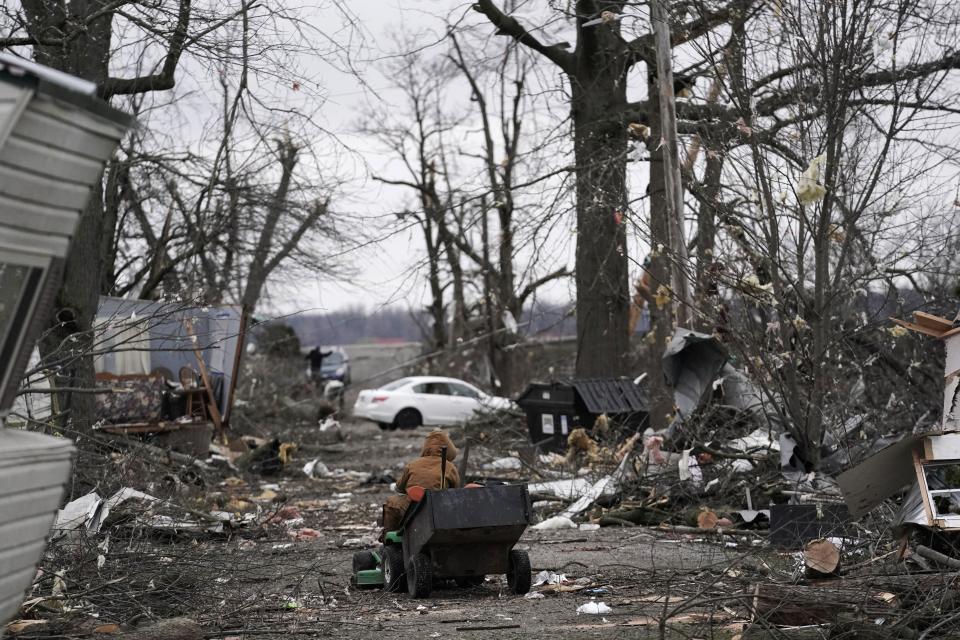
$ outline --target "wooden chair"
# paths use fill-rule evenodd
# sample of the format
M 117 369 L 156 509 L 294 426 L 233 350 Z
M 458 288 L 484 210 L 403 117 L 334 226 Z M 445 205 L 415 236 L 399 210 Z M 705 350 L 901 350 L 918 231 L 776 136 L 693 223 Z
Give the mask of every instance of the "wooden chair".
M 207 421 L 207 410 L 204 395 L 204 391 L 199 382 L 199 377 L 196 371 L 191 367 L 186 365 L 180 368 L 178 376 L 186 399 L 186 415 L 193 417 L 196 415 Z

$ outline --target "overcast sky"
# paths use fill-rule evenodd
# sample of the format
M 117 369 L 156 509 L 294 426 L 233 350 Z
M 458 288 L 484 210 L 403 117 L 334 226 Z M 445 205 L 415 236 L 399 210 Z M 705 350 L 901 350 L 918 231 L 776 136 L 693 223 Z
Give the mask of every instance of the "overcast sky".
M 385 230 L 393 212 L 402 208 L 413 196 L 408 190 L 384 185 L 370 178 L 369 172 L 390 175 L 399 172 L 370 139 L 354 134 L 364 109 L 379 102 L 390 104 L 400 99 L 381 70 L 396 49 L 397 40 L 405 34 L 416 34 L 419 46 L 441 50 L 446 20 L 473 13 L 463 0 L 369 0 L 348 4 L 357 17 L 356 32 L 349 34 L 356 48 L 354 55 L 355 70 L 360 72 L 362 83 L 353 73 L 340 71 L 323 61 L 306 57 L 303 62 L 309 75 L 315 75 L 326 96 L 321 118 L 330 130 L 368 166 L 345 157 L 340 168 L 353 176 L 353 180 L 341 190 L 341 196 L 334 206 L 340 211 L 367 220 L 363 228 L 374 236 L 373 241 L 343 257 L 356 269 L 356 277 L 333 281 L 319 274 L 313 281 L 275 287 L 274 303 L 279 312 L 288 313 L 306 309 L 332 310 L 359 304 L 372 310 L 389 304 L 421 309 L 429 302 L 422 265 L 425 254 L 419 229 L 412 228 L 389 234 Z M 336 8 L 327 8 L 318 18 L 327 24 L 338 24 L 343 20 Z M 567 295 L 566 289 L 554 293 L 559 299 Z M 350 29 L 344 28 L 338 35 L 346 37 Z
M 348 4 L 357 17 L 356 25 L 363 40 L 354 59 L 366 87 L 353 74 L 338 71 L 322 60 L 306 58 L 303 62 L 306 74 L 322 85 L 327 99 L 322 108 L 322 121 L 350 148 L 368 163 L 367 168 L 344 158 L 344 166 L 354 177 L 334 206 L 339 210 L 369 221 L 368 230 L 385 224 L 385 218 L 412 197 L 405 189 L 385 186 L 369 178 L 369 169 L 386 174 L 399 169 L 378 153 L 374 143 L 352 133 L 364 107 L 379 101 L 389 104 L 399 98 L 379 70 L 387 62 L 401 34 L 416 34 L 419 47 L 444 51 L 443 37 L 447 21 L 463 24 L 483 24 L 483 18 L 462 0 L 368 0 Z M 334 281 L 319 276 L 311 282 L 300 282 L 274 285 L 271 303 L 277 312 L 288 313 L 306 309 L 329 310 L 360 304 L 372 309 L 385 305 L 401 305 L 420 309 L 429 302 L 425 284 L 425 273 L 420 267 L 425 255 L 419 229 L 412 228 L 389 236 L 380 235 L 374 242 L 343 257 L 357 268 L 356 278 Z M 551 269 L 564 264 L 572 268 L 575 248 L 575 235 L 557 232 L 545 254 L 550 256 Z M 571 301 L 575 294 L 571 280 L 558 282 L 542 291 L 542 297 L 560 303 Z M 537 22 L 537 16 L 552 16 L 547 2 L 531 0 L 516 14 L 529 24 Z M 561 22 L 550 25 L 551 34 L 572 42 L 575 38 L 572 25 Z M 632 237 L 630 243 L 631 258 L 642 260 L 647 245 L 638 237 Z M 343 18 L 330 7 L 318 17 L 325 24 L 337 24 Z M 631 169 L 634 184 L 645 183 L 646 167 Z M 554 104 L 556 120 L 566 116 L 566 106 L 559 102 Z M 549 63 L 542 61 L 543 68 L 552 73 Z M 568 159 L 556 158 L 558 167 Z

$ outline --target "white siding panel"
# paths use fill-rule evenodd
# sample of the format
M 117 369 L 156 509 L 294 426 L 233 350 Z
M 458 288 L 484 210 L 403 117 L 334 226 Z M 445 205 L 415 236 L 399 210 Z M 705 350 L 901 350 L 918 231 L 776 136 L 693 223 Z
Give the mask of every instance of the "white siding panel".
M 16 116 L 16 114 L 19 109 L 19 103 L 16 101 L 0 99 L 0 132 L 6 131 L 8 127 L 12 126 L 14 123 L 9 121 Z M 4 85 L 0 84 L 0 88 Z M 0 135 L 0 139 L 2 139 L 2 135 Z
M 11 132 L 18 122 L 33 92 L 26 88 L 3 83 L 0 87 L 0 149 L 4 146 Z
M 12 546 L 5 546 L 0 551 L 0 575 L 4 575 L 30 566 L 34 566 L 37 558 L 42 551 L 45 545 L 45 540 L 36 540 L 22 545 Z M 61 494 L 57 496 L 58 500 L 62 494 L 62 487 Z
M 37 102 L 33 102 L 22 115 L 13 132 L 19 136 L 48 144 L 64 150 L 102 161 L 108 159 L 116 145 L 116 140 L 104 136 L 94 135 L 69 123 L 39 112 L 32 108 Z
M 63 179 L 68 181 L 89 184 L 95 183 L 101 173 L 102 163 L 96 160 L 56 148 L 44 143 L 32 141 L 14 134 L 8 139 L 7 143 L 0 151 L 0 164 L 5 164 L 42 175 Z
M 7 195 L 40 204 L 80 211 L 85 207 L 91 191 L 88 185 L 73 184 L 20 169 L 10 165 L 0 164 L 0 195 Z
M 928 460 L 949 460 L 960 459 L 960 434 L 953 433 L 927 437 L 924 442 L 924 457 Z
M 14 101 L 18 100 L 23 91 L 31 90 L 24 87 L 24 86 L 12 83 L 2 82 L 0 85 L 0 101 Z
M 51 207 L 40 205 L 0 194 L 0 225 L 6 225 L 39 232 L 68 236 L 74 232 L 80 214 L 76 210 Z
M 39 94 L 31 103 L 30 110 L 37 112 L 70 124 L 74 127 L 83 130 L 85 133 L 114 140 L 114 144 L 121 139 L 126 132 L 126 128 L 90 112 L 79 109 L 72 105 L 57 101 L 45 95 Z M 106 159 L 109 155 L 102 157 Z
M 945 383 L 942 414 L 942 425 L 944 429 L 954 429 L 958 427 L 957 420 L 960 416 L 956 415 L 956 409 L 954 399 L 957 393 L 960 382 L 960 376 L 956 376 L 947 379 Z
M 31 233 L 27 231 L 9 226 L 0 221 L 0 248 L 31 252 L 36 254 L 60 257 L 66 257 L 69 245 L 69 237 L 60 235 Z
M 948 377 L 960 372 L 960 334 L 955 334 L 945 339 L 945 347 L 946 355 L 944 376 Z
M 16 598 L 17 605 L 23 598 L 27 588 L 31 585 L 36 573 L 36 566 L 34 565 L 15 573 L 5 575 L 0 578 L 0 602 L 4 602 L 9 598 Z M 16 608 L 14 608 L 2 619 L 7 620 L 11 614 L 16 614 Z

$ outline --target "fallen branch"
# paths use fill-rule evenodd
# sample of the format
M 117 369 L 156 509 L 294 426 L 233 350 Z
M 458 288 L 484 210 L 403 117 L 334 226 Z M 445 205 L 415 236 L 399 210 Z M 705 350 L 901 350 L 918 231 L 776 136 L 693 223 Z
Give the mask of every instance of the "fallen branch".
M 744 530 L 718 527 L 714 529 L 701 529 L 696 527 L 677 525 L 660 525 L 660 526 L 650 528 L 669 533 L 693 534 L 704 535 L 714 533 L 720 535 L 727 535 L 743 537 L 767 537 L 767 531 L 748 530 Z
M 960 560 L 951 557 L 923 545 L 916 545 L 916 553 L 922 557 L 954 569 L 960 569 Z
M 194 466 L 211 473 L 215 469 L 197 458 L 181 453 L 165 449 L 136 440 L 119 437 L 109 439 L 107 446 L 123 449 L 131 452 L 142 453 L 156 461 L 165 464 L 169 461 L 185 466 Z

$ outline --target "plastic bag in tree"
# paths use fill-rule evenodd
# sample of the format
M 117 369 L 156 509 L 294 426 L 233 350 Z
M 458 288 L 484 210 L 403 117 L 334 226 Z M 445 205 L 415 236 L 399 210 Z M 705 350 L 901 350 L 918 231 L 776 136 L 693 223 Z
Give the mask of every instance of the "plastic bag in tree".
M 799 201 L 806 206 L 822 200 L 825 195 L 826 191 L 825 187 L 819 183 L 821 167 L 827 158 L 823 154 L 813 159 L 808 167 L 802 174 L 799 180 L 797 194 Z

